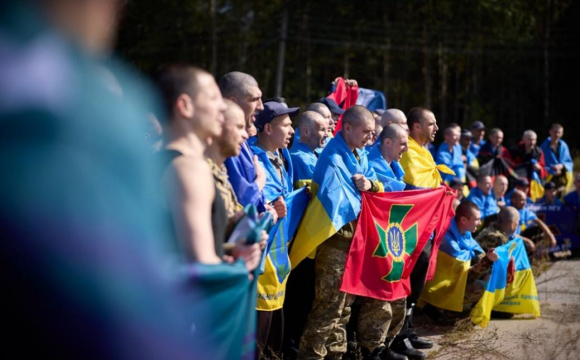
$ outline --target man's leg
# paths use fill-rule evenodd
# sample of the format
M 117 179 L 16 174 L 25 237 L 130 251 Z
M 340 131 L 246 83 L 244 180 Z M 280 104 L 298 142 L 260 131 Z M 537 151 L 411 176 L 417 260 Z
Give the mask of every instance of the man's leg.
M 328 245 L 329 240 L 318 247 L 315 263 L 316 280 L 315 299 L 300 341 L 300 347 L 297 359 L 324 359 L 327 354 L 327 342 L 333 331 L 341 331 L 337 326 L 343 315 L 343 311 L 348 301 L 352 302 L 353 296 L 340 291 L 341 284 L 348 251 L 335 248 Z M 341 349 L 341 340 L 346 353 L 346 332 L 333 340 L 333 351 Z
M 388 330 L 391 324 L 393 316 L 391 306 L 389 302 L 366 297 L 359 297 L 361 305 L 357 325 L 357 341 L 361 348 L 363 359 L 379 359 L 379 355 L 384 348 L 384 344 Z

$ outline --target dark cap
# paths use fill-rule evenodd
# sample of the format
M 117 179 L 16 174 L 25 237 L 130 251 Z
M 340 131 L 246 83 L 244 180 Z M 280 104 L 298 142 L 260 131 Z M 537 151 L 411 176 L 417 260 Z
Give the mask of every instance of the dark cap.
M 515 186 L 523 186 L 528 187 L 530 185 L 528 179 L 524 177 L 519 177 L 515 182 Z
M 462 185 L 463 187 L 463 182 L 460 178 L 456 177 L 455 177 L 451 179 L 449 183 L 449 187 L 454 188 L 455 186 Z
M 296 116 L 300 112 L 300 108 L 298 107 L 289 108 L 285 103 L 281 103 L 273 101 L 269 101 L 264 103 L 264 109 L 257 114 L 256 119 L 254 124 L 258 131 L 261 132 L 266 124 L 271 122 L 275 117 L 282 115 L 287 114 L 292 117 Z
M 318 102 L 324 104 L 328 107 L 331 112 L 335 114 L 341 115 L 346 111 L 342 109 L 338 106 L 338 105 L 333 99 L 327 98 L 322 98 L 317 101 Z
M 463 129 L 461 132 L 461 137 L 467 137 L 471 138 L 473 136 L 471 132 L 472 131 L 466 130 L 468 129 Z
M 551 182 L 547 182 L 544 186 L 545 191 L 546 190 L 550 190 L 555 189 L 557 188 L 555 183 L 550 181 Z
M 480 121 L 476 121 L 471 125 L 471 129 L 474 130 L 481 130 L 485 129 L 485 125 Z
M 374 112 L 378 114 L 380 116 L 382 116 L 385 112 L 387 110 L 383 109 L 375 109 Z

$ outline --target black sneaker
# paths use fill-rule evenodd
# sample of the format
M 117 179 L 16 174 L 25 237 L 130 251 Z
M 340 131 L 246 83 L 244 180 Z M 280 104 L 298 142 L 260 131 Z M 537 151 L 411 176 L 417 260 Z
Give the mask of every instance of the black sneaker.
M 433 347 L 433 342 L 427 339 L 423 338 L 419 338 L 417 334 L 415 332 L 411 332 L 408 337 L 409 340 L 413 348 L 418 349 L 429 349 Z

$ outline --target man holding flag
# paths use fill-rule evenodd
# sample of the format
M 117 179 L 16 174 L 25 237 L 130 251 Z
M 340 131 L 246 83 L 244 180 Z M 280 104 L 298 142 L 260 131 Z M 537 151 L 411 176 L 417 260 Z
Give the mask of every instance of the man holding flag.
M 298 359 L 308 359 L 341 358 L 347 349 L 346 326 L 350 317 L 351 305 L 356 297 L 339 291 L 347 258 L 361 206 L 361 191 L 382 192 L 382 187 L 368 161 L 365 152 L 361 150 L 372 136 L 375 124 L 372 114 L 364 107 L 355 105 L 344 113 L 342 130 L 328 143 L 321 155 L 313 174 L 312 191 L 314 197 L 309 205 L 291 250 L 290 258 L 293 267 L 297 266 L 302 260 L 316 251 L 315 267 L 316 277 L 316 290 L 315 299 L 300 344 Z M 364 299 L 360 313 L 374 321 L 373 325 L 363 327 L 359 333 L 359 344 L 363 347 L 367 357 L 371 354 L 380 352 L 390 320 L 390 313 L 386 310 L 390 303 L 371 299 Z
M 385 191 L 402 191 L 405 187 L 403 180 L 404 173 L 399 162 L 403 154 L 408 148 L 408 135 L 406 131 L 402 126 L 395 124 L 390 124 L 381 131 L 378 145 L 373 147 L 369 154 L 369 160 L 370 164 L 377 174 L 378 179 L 383 185 Z
M 404 179 L 407 189 L 432 189 L 441 186 L 442 180 L 440 173 L 456 175 L 447 165 L 437 165 L 426 146 L 434 140 L 438 127 L 434 113 L 426 108 L 416 107 L 410 110 L 407 116 L 409 131 L 409 138 L 408 151 L 403 154 L 400 163 L 405 174 Z M 425 339 L 419 339 L 417 335 L 412 328 L 412 311 L 420 296 L 429 273 L 433 276 L 435 270 L 436 256 L 432 256 L 432 248 L 435 255 L 439 244 L 434 244 L 431 239 L 425 246 L 419 257 L 411 275 L 411 284 L 412 292 L 407 301 L 407 314 L 405 324 L 393 344 L 393 350 L 414 359 L 424 359 L 426 355 L 415 349 L 430 349 L 434 343 Z

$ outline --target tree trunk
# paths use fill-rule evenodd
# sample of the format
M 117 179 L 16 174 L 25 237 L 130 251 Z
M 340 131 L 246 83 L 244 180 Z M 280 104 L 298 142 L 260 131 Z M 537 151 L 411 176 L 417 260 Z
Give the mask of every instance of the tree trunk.
M 282 15 L 280 34 L 279 45 L 278 58 L 278 62 L 276 75 L 276 79 L 275 96 L 279 97 L 282 96 L 284 66 L 286 46 L 287 35 L 288 15 L 287 9 L 285 8 Z

